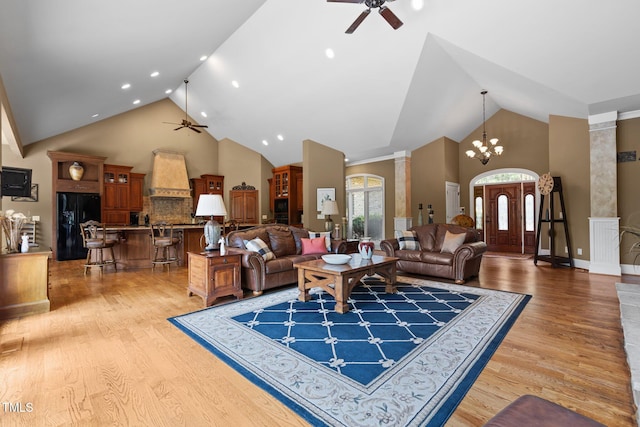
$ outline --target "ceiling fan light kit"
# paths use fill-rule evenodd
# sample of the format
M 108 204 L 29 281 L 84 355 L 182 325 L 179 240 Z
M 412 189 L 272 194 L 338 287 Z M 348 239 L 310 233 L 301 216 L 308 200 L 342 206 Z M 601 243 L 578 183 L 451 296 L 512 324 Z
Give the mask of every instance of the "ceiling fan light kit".
M 472 145 L 478 150 L 477 154 L 474 149 L 467 150 L 465 154 L 470 158 L 477 158 L 483 165 L 487 164 L 492 156 L 501 156 L 504 150 L 503 146 L 497 145 L 499 141 L 498 138 L 491 138 L 487 143 L 486 122 L 485 101 L 485 97 L 488 91 L 484 90 L 480 92 L 483 97 L 483 126 L 482 141 L 478 140 L 473 141 Z
M 384 6 L 385 2 L 395 1 L 393 0 L 327 0 L 327 2 L 357 3 L 359 4 L 364 3 L 367 7 L 367 9 L 361 13 L 358 17 L 345 32 L 348 34 L 352 34 L 370 13 L 372 8 L 378 8 L 379 13 L 389 24 L 392 28 L 397 29 L 401 27 L 403 23 L 391 10 Z
M 197 133 L 202 133 L 198 128 L 208 128 L 208 125 L 199 125 L 191 122 L 188 117 L 188 83 L 190 82 L 186 79 L 184 80 L 185 86 L 185 117 L 181 123 L 163 122 L 169 124 L 179 125 L 174 131 L 184 128 L 188 128 Z

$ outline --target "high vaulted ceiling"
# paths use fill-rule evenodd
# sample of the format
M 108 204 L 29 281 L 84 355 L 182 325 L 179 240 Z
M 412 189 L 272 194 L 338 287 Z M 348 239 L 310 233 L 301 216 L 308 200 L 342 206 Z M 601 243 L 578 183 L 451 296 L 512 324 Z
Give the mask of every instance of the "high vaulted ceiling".
M 373 12 L 351 36 L 343 32 L 365 8 L 364 4 L 328 3 L 324 0 L 0 0 L 0 71 L 22 143 L 26 145 L 167 97 L 165 89 L 172 88 L 171 100 L 184 109 L 184 78 L 189 78 L 189 114 L 217 139 L 229 138 L 263 154 L 275 166 L 302 161 L 302 141 L 308 138 L 341 151 L 354 161 L 412 150 L 444 135 L 459 142 L 482 124 L 482 89 L 487 89 L 487 118 L 502 108 L 545 122 L 551 114 L 584 118 L 593 113 L 640 110 L 640 58 L 633 45 L 640 39 L 639 0 L 600 1 L 596 0 L 533 1 L 493 0 L 397 0 L 386 4 L 405 24 L 394 31 L 381 16 Z M 336 56 L 330 60 L 324 52 L 332 48 Z M 151 71 L 159 71 L 159 77 L 150 78 Z M 129 82 L 131 89 L 119 88 Z

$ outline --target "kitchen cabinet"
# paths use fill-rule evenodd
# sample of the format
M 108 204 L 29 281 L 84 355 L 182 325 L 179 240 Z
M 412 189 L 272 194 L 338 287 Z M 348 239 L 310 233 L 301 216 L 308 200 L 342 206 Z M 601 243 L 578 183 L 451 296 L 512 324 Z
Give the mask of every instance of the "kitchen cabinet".
M 130 173 L 130 201 L 129 208 L 130 212 L 139 212 L 143 211 L 143 198 L 144 180 L 145 174 L 135 173 Z
M 132 167 L 104 164 L 104 186 L 102 206 L 102 222 L 106 224 L 120 224 L 124 225 L 129 223 L 130 202 L 130 175 Z
M 259 190 L 230 190 L 231 206 L 231 219 L 241 224 L 259 224 L 258 215 Z
M 197 178 L 193 178 L 190 180 L 193 193 L 193 212 L 195 213 L 199 199 L 200 194 L 219 194 L 224 198 L 224 176 L 204 174 Z
M 303 167 L 288 165 L 272 169 L 273 175 L 270 184 L 270 201 L 276 222 L 291 225 L 299 225 L 301 221 L 303 209 L 302 178 Z

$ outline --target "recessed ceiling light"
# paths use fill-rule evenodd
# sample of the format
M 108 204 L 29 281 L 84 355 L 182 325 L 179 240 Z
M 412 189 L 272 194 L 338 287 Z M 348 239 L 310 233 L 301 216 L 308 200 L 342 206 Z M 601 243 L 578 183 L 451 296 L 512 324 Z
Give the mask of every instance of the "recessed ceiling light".
M 165 89 L 165 94 L 169 94 L 172 93 L 172 89 L 167 89 L 166 91 Z
M 99 116 L 99 114 L 97 113 L 95 114 L 94 114 L 90 117 L 95 118 Z
M 231 83 L 233 87 L 238 88 L 239 88 L 239 84 L 237 80 L 233 80 Z
M 278 134 L 277 137 L 278 140 L 283 141 L 284 139 L 283 135 L 282 134 Z
M 141 100 L 139 99 L 137 99 L 133 101 L 133 104 L 136 105 L 141 103 Z
M 200 61 L 204 61 L 208 58 L 206 57 L 208 56 L 204 55 L 200 57 Z
M 263 140 L 262 143 L 263 145 L 268 146 L 269 144 L 267 140 Z
M 150 76 L 151 77 L 156 77 L 160 74 L 159 73 L 158 71 L 155 71 L 151 73 Z
M 122 85 L 121 88 L 121 89 L 125 90 L 130 88 L 131 86 L 131 84 L 127 83 L 126 83 Z
M 345 158 L 344 161 L 347 162 L 350 160 L 347 158 Z
M 207 113 L 204 111 L 202 111 L 201 114 L 201 116 L 206 118 L 207 117 Z
M 414 10 L 421 10 L 424 6 L 424 0 L 412 0 L 411 3 Z
M 329 48 L 328 47 L 325 51 L 327 58 L 332 59 L 335 57 L 335 53 L 333 49 Z

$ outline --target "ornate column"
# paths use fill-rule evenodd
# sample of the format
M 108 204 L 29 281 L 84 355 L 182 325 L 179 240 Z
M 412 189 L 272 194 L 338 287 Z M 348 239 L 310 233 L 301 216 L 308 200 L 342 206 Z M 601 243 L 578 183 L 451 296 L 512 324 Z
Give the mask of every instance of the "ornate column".
M 394 152 L 395 162 L 395 203 L 394 226 L 394 230 L 406 230 L 412 226 L 411 205 L 411 153 L 406 151 Z
M 616 131 L 617 111 L 589 116 L 590 138 L 590 174 L 591 178 L 589 227 L 590 233 L 590 273 L 621 275 L 619 248 L 619 218 L 617 214 L 617 173 L 616 150 Z

